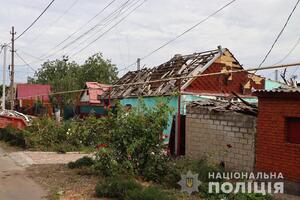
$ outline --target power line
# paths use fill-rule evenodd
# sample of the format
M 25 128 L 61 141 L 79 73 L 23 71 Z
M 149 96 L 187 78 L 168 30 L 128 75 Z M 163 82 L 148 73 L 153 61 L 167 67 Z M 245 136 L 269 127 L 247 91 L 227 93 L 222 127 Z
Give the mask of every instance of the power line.
M 280 63 L 287 59 L 292 52 L 296 49 L 300 42 L 300 37 L 299 37 L 295 44 L 294 44 L 288 53 L 279 61 L 274 64 L 275 65 Z
M 103 29 L 111 23 L 114 19 L 118 17 L 114 15 L 119 15 L 120 12 L 126 7 L 130 5 L 130 3 L 128 4 L 131 0 L 127 0 L 127 1 L 99 22 L 87 31 L 82 34 L 78 37 L 72 41 L 70 42 L 60 49 L 51 53 L 51 50 L 49 52 L 38 58 L 35 58 L 35 59 L 40 61 L 35 62 L 31 62 L 30 64 L 36 63 L 40 63 L 39 62 L 47 59 L 63 50 L 69 46 L 74 44 L 75 43 L 85 35 L 99 26 L 99 24 L 104 23 L 106 20 L 105 26 L 102 28 L 100 29 Z M 113 1 L 103 9 L 102 10 L 103 13 L 103 10 L 113 3 L 115 1 Z M 77 48 L 79 46 L 76 46 L 76 47 L 71 50 L 73 50 Z M 67 41 L 68 38 L 67 38 L 63 41 Z M 98 15 L 102 12 L 100 12 L 96 14 L 98 14 Z M 34 56 L 30 55 L 28 55 L 32 57 Z M 52 48 L 52 49 L 56 49 L 54 48 L 56 47 Z M 91 38 L 90 36 L 88 39 Z M 88 20 L 91 21 L 91 20 L 92 19 Z M 69 35 L 71 36 L 73 34 Z M 95 16 L 92 18 L 93 19 Z M 74 32 L 75 33 L 77 30 Z M 60 45 L 55 45 L 58 46 Z M 85 25 L 87 25 L 86 23 Z M 72 37 L 68 37 L 70 38 Z M 127 4 L 129 5 L 126 5 Z M 110 19 L 111 18 L 113 19 Z M 61 43 L 62 45 L 62 42 Z
M 70 57 L 74 57 L 75 56 L 79 53 L 80 53 L 91 45 L 93 44 L 107 33 L 117 26 L 123 21 L 131 14 L 146 2 L 148 0 L 144 0 L 142 3 L 137 6 L 121 19 L 110 28 L 95 39 L 89 43 L 81 49 L 75 53 L 70 56 Z
M 113 0 L 110 2 L 102 9 L 95 15 L 86 22 L 86 23 L 82 25 L 73 32 L 60 42 L 54 46 L 54 47 L 49 50 L 49 52 L 39 57 L 41 59 L 45 59 L 45 56 L 47 59 L 47 55 L 52 53 L 50 52 L 52 51 L 64 43 L 68 40 L 74 35 L 78 33 L 79 31 L 85 27 L 92 21 L 101 14 L 110 6 L 117 0 Z M 53 53 L 52 55 L 54 55 Z
M 35 42 L 37 40 L 50 29 L 61 19 L 77 4 L 79 0 L 75 0 L 66 10 L 64 10 L 62 14 L 58 17 L 42 32 L 31 41 L 31 43 Z
M 18 57 L 23 61 L 25 65 L 29 67 L 32 71 L 36 72 L 36 70 L 23 59 L 17 52 L 16 50 L 15 53 L 17 56 Z
M 94 33 L 96 33 L 96 34 L 101 30 L 105 28 L 111 23 L 112 23 L 114 19 L 118 18 L 119 15 L 122 10 L 126 8 L 126 7 L 130 5 L 131 4 L 127 4 L 131 1 L 129 0 L 127 0 L 127 1 L 114 11 L 110 14 L 95 25 L 93 27 L 86 31 L 82 34 L 78 36 L 78 37 L 71 41 L 59 50 L 58 51 L 58 52 L 63 50 L 74 44 L 81 39 L 87 35 L 91 32 L 93 31 L 103 23 L 105 23 L 101 29 Z M 74 48 L 71 49 L 67 54 L 73 50 L 75 49 L 86 41 L 92 37 L 88 37 L 87 39 L 83 41 Z M 55 54 L 54 52 L 51 56 Z M 94 36 L 95 34 L 91 35 Z
M 220 75 L 226 75 L 229 73 L 235 73 L 248 72 L 266 70 L 282 68 L 287 68 L 291 67 L 300 66 L 300 62 L 297 63 L 285 64 L 268 66 L 264 67 L 258 66 L 260 67 L 255 67 L 247 69 L 231 70 L 230 70 L 226 72 L 218 72 L 212 73 L 202 74 L 187 76 L 168 78 L 155 80 L 139 82 L 122 84 L 116 84 L 111 86 L 101 87 L 104 88 L 113 88 L 118 87 L 129 86 L 147 84 L 154 83 L 165 82 L 173 80 L 190 79 L 201 77 L 215 76 Z M 56 92 L 48 94 L 43 94 L 30 96 L 22 97 L 23 98 L 30 98 L 43 96 L 65 94 L 72 93 L 81 92 L 89 90 L 96 90 L 100 88 L 93 88 L 91 89 L 84 89 L 72 90 Z
M 88 42 L 88 40 L 92 38 L 98 34 L 99 34 L 99 31 L 103 30 L 109 25 L 116 19 L 136 5 L 136 4 L 140 2 L 140 0 L 137 1 L 132 4 L 130 2 L 126 7 L 120 8 L 117 13 L 114 14 L 116 14 L 111 20 L 104 24 L 102 28 L 82 41 L 76 46 L 66 53 L 68 56 L 68 54 L 87 42 Z
M 40 18 L 48 9 L 53 3 L 55 0 L 52 0 L 42 12 L 28 27 L 17 37 L 14 39 L 16 40 L 18 39 L 28 31 Z
M 288 17 L 284 25 L 281 30 L 277 36 L 275 40 L 271 46 L 271 47 L 259 65 L 260 66 L 262 66 L 270 54 L 274 47 L 277 42 L 281 36 L 283 32 L 288 24 L 290 20 L 300 1 L 300 0 L 297 0 L 297 1 L 291 12 Z
M 195 24 L 194 25 L 172 39 L 168 41 L 159 47 L 153 50 L 153 51 L 142 57 L 141 56 L 141 60 L 143 60 L 149 57 L 161 49 L 178 39 L 187 33 L 191 31 L 197 27 L 201 24 L 205 22 L 212 17 L 220 12 L 224 9 L 229 6 L 237 0 L 233 0 L 231 1 L 220 8 L 209 15 L 205 18 Z M 136 64 L 136 62 L 135 62 L 120 70 L 118 71 L 122 71 L 127 69 L 132 66 Z

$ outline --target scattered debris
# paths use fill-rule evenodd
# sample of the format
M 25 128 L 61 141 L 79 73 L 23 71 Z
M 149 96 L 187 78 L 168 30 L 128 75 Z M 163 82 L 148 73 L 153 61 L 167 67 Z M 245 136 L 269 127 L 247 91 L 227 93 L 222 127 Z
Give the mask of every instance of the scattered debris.
M 249 114 L 247 115 L 257 116 L 258 112 L 258 109 L 256 105 L 248 105 L 242 102 L 232 102 L 226 101 L 228 102 L 216 100 L 208 100 L 206 101 L 196 101 L 192 102 L 187 106 L 194 107 L 204 107 L 211 111 L 222 112 L 233 111 L 238 113 Z
M 184 55 L 176 54 L 172 59 L 165 63 L 151 69 L 145 68 L 139 71 L 131 71 L 124 75 L 115 85 L 151 81 L 172 78 L 188 76 L 195 74 L 199 74 L 204 71 L 209 64 L 211 62 L 218 58 L 223 52 L 218 49 L 216 50 L 207 51 L 188 55 Z M 170 95 L 177 90 L 178 90 L 179 80 L 171 80 L 165 82 L 147 83 L 140 85 L 123 86 L 115 88 L 113 88 L 110 94 L 112 98 L 118 98 L 138 96 L 138 94 L 145 96 L 151 96 Z M 180 81 L 182 86 L 190 80 L 187 78 Z
M 19 112 L 12 110 L 1 110 L 0 112 L 0 116 L 16 117 L 21 118 L 26 122 L 29 123 L 31 123 L 32 119 L 33 118 L 29 116 Z

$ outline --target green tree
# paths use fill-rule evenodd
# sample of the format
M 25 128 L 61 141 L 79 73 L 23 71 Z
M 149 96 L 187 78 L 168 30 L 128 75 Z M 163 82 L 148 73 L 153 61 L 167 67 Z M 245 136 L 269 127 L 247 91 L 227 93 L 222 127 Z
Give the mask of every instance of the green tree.
M 34 78 L 28 77 L 28 81 L 32 83 L 45 84 L 50 84 L 52 88 L 52 92 L 57 92 L 75 90 L 82 88 L 77 79 L 80 72 L 80 66 L 74 62 L 69 62 L 67 57 L 63 57 L 62 60 L 57 59 L 53 61 L 48 61 L 42 64 L 42 67 L 35 73 Z M 70 105 L 75 103 L 76 99 L 76 93 L 69 93 L 56 96 L 51 96 L 52 102 L 59 104 L 62 108 L 66 105 Z
M 109 60 L 104 59 L 102 53 L 97 53 L 87 59 L 83 65 L 79 65 L 73 61 L 69 61 L 68 57 L 64 57 L 61 59 L 57 59 L 53 61 L 48 61 L 42 64 L 42 67 L 35 73 L 34 77 L 28 77 L 28 83 L 49 84 L 52 86 L 52 92 L 56 92 L 76 90 L 83 89 L 85 86 L 85 82 L 96 82 L 108 84 L 111 84 L 117 80 L 117 69 L 115 65 Z M 78 93 L 67 93 L 52 97 L 52 101 L 59 104 L 61 108 L 67 105 L 72 105 L 76 102 L 78 97 Z
M 84 64 L 80 67 L 80 75 L 79 80 L 80 84 L 84 85 L 86 83 L 84 82 L 92 81 L 107 84 L 111 84 L 115 82 L 118 78 L 117 76 L 118 72 L 117 71 L 117 67 L 113 64 L 112 64 L 110 60 L 104 59 L 102 54 L 101 53 L 97 53 L 87 59 Z

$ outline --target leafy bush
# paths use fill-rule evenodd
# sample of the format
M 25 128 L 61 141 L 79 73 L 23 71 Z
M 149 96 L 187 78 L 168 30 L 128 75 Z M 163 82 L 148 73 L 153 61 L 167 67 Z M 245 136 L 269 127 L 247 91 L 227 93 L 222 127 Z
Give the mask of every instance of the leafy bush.
M 117 178 L 113 178 L 97 184 L 95 189 L 97 198 L 98 197 L 101 197 L 116 198 L 121 200 L 124 199 L 127 194 L 128 193 L 133 190 L 141 190 L 142 188 L 142 186 L 135 181 L 133 180 L 126 180 L 122 178 L 118 177 Z
M 85 156 L 79 159 L 74 162 L 70 162 L 68 163 L 68 167 L 71 169 L 84 167 L 88 167 L 93 165 L 94 164 L 94 160 L 92 158 Z
M 68 121 L 64 121 L 59 124 L 54 120 L 50 118 L 42 118 L 38 119 L 33 122 L 32 126 L 28 127 L 24 130 L 27 134 L 25 141 L 28 148 L 46 151 L 55 151 L 63 153 L 69 151 L 76 151 L 84 149 L 95 149 L 96 144 L 98 144 L 102 139 L 101 128 L 106 128 L 100 124 L 104 121 L 91 116 L 86 118 L 85 120 L 77 119 L 73 119 Z
M 181 187 L 176 183 L 181 180 L 181 174 L 186 174 L 189 170 L 193 172 L 193 173 L 197 173 L 200 181 L 206 183 L 204 182 L 213 181 L 218 181 L 216 180 L 208 180 L 208 173 L 211 172 L 222 172 L 223 170 L 222 168 L 215 166 L 213 166 L 207 163 L 206 160 L 193 160 L 188 158 L 182 157 L 181 158 L 177 158 L 169 160 L 166 167 L 165 171 L 166 171 L 165 175 L 162 174 L 162 175 L 158 177 L 158 182 L 167 187 L 177 188 Z M 217 180 L 220 181 L 222 180 Z
M 99 149 L 99 150 L 96 154 L 96 161 L 94 166 L 93 166 L 95 170 L 100 172 L 102 175 L 107 176 L 115 176 L 119 174 L 120 174 L 121 169 L 122 169 L 120 164 L 119 164 L 115 158 L 115 153 L 112 148 L 103 147 Z
M 164 129 L 167 125 L 170 109 L 166 104 L 162 103 L 153 108 L 147 108 L 141 101 L 138 106 L 129 111 L 119 105 L 117 114 L 112 114 L 108 117 L 103 119 L 102 125 L 108 128 L 102 129 L 103 139 L 103 142 L 109 145 L 99 150 L 96 159 L 96 164 L 102 171 L 106 167 L 108 172 L 112 172 L 111 170 L 121 170 L 121 174 L 125 171 L 130 174 L 134 174 L 138 175 L 143 174 L 144 169 L 146 169 L 148 164 L 153 160 L 152 155 L 163 156 L 162 153 L 164 148 L 163 141 L 160 137 Z M 150 170 L 155 170 L 158 165 Z M 147 173 L 151 173 L 148 168 Z M 154 159 L 160 159 L 159 157 Z M 106 174 L 111 175 L 111 173 Z
M 7 127 L 2 129 L 0 129 L 0 140 L 2 140 L 12 145 L 19 146 L 23 148 L 27 147 L 26 146 L 25 137 L 26 139 L 26 132 L 23 131 L 19 129 L 16 129 L 10 126 Z
M 142 176 L 147 180 L 149 181 L 153 181 L 158 183 L 162 183 L 162 178 L 168 175 L 169 171 L 170 171 L 168 167 L 169 157 L 165 155 L 161 155 L 161 153 L 159 154 L 151 154 L 142 172 Z
M 168 200 L 175 199 L 168 194 L 160 189 L 161 188 L 155 187 L 149 187 L 142 190 L 133 190 L 129 191 L 125 198 L 125 200 Z

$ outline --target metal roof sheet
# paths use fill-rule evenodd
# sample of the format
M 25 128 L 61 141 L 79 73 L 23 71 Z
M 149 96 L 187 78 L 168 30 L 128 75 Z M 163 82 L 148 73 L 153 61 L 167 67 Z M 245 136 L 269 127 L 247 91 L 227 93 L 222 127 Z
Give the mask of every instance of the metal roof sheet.
M 24 99 L 28 100 L 35 99 L 39 99 L 47 101 L 49 101 L 49 95 L 51 92 L 51 87 L 50 85 L 36 84 L 17 84 L 16 95 L 17 95 L 17 99 Z
M 109 86 L 105 84 L 103 84 L 96 82 L 86 82 L 86 86 L 89 90 L 88 89 L 89 93 L 89 103 L 95 104 L 100 103 L 100 100 L 98 100 L 98 95 L 102 95 L 105 91 L 109 90 Z
M 270 90 L 258 90 L 253 93 L 300 93 L 300 87 L 291 87 L 285 86 L 283 87 L 284 86 Z

